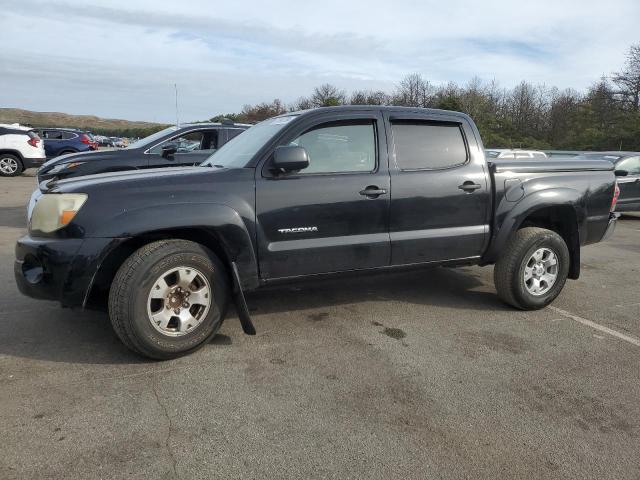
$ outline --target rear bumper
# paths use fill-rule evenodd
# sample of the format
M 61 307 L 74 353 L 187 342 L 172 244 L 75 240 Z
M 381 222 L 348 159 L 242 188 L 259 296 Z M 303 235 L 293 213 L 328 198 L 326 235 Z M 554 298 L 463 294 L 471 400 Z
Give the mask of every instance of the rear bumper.
M 23 294 L 37 299 L 54 300 L 58 301 L 64 306 L 74 307 L 83 306 L 91 287 L 95 275 L 103 259 L 110 250 L 110 244 L 117 244 L 118 240 L 109 238 L 71 239 L 34 238 L 27 235 L 17 241 L 15 249 L 14 275 L 19 290 Z
M 610 213 L 609 221 L 607 227 L 603 236 L 600 241 L 604 241 L 608 239 L 612 236 L 614 232 L 616 227 L 617 221 L 620 215 L 619 213 Z
M 25 169 L 32 168 L 38 168 L 44 164 L 46 160 L 46 157 L 37 157 L 33 158 L 24 158 L 22 159 L 23 163 Z

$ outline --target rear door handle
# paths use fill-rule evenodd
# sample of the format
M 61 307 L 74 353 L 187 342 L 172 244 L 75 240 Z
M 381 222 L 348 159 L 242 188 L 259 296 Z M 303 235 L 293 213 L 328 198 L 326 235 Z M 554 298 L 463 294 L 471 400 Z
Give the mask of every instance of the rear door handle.
M 465 182 L 457 187 L 462 190 L 463 190 L 467 193 L 472 193 L 476 190 L 481 188 L 481 185 L 475 183 L 471 181 L 465 181 Z
M 359 192 L 360 195 L 365 196 L 369 198 L 376 198 L 381 195 L 383 195 L 387 193 L 387 189 L 382 189 L 376 186 L 367 186 L 367 187 Z

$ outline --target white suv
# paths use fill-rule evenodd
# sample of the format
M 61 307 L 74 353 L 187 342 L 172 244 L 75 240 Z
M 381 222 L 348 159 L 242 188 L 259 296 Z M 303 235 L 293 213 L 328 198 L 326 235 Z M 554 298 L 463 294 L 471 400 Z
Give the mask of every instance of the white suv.
M 42 165 L 46 159 L 43 142 L 32 128 L 21 126 L 17 124 L 0 124 L 0 176 L 18 176 L 24 169 L 38 167 Z

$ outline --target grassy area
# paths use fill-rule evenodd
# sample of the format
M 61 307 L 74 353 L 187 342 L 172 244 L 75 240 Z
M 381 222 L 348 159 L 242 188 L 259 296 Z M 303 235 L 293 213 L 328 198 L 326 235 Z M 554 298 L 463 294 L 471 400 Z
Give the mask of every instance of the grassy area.
M 96 133 L 117 133 L 125 131 L 142 130 L 159 130 L 166 125 L 156 123 L 139 121 L 132 121 L 117 119 L 106 119 L 90 115 L 73 115 L 57 112 L 38 112 L 26 110 L 10 108 L 0 108 L 0 123 L 17 123 L 29 125 L 36 127 L 52 126 L 59 127 L 70 127 L 90 130 Z

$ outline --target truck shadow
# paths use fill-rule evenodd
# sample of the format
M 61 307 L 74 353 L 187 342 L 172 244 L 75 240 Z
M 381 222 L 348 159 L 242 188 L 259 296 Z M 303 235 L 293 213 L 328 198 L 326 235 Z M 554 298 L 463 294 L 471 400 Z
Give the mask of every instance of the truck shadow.
M 446 307 L 456 310 L 505 310 L 509 308 L 502 304 L 493 291 L 479 275 L 480 269 L 476 268 L 453 269 L 437 268 L 432 270 L 397 273 L 376 274 L 365 277 L 358 277 L 309 281 L 296 286 L 271 287 L 248 294 L 249 308 L 256 317 L 288 311 L 297 311 L 351 304 L 391 301 L 395 302 Z M 21 329 L 7 329 L 0 340 L 0 356 L 18 357 L 55 362 L 83 364 L 152 364 L 157 363 L 140 357 L 129 351 L 118 339 L 112 329 L 106 313 L 63 309 L 52 303 L 43 303 L 25 299 L 20 301 Z M 219 347 L 224 347 L 233 344 L 232 336 L 218 334 L 211 343 Z M 235 311 L 231 308 L 226 322 L 234 322 Z M 279 319 L 275 319 L 273 324 L 277 327 Z M 309 316 L 303 315 L 300 322 Z M 256 328 L 260 331 L 260 320 Z
M 328 278 L 308 281 L 294 286 L 275 286 L 251 292 L 247 296 L 250 311 L 255 314 L 268 314 L 374 301 L 390 301 L 424 305 L 441 306 L 455 309 L 488 310 L 503 310 L 508 308 L 499 301 L 492 286 L 489 291 L 475 290 L 486 285 L 479 275 L 480 269 L 476 268 L 453 269 L 449 268 L 434 268 L 408 272 L 380 273 L 361 277 L 357 276 L 334 279 Z

